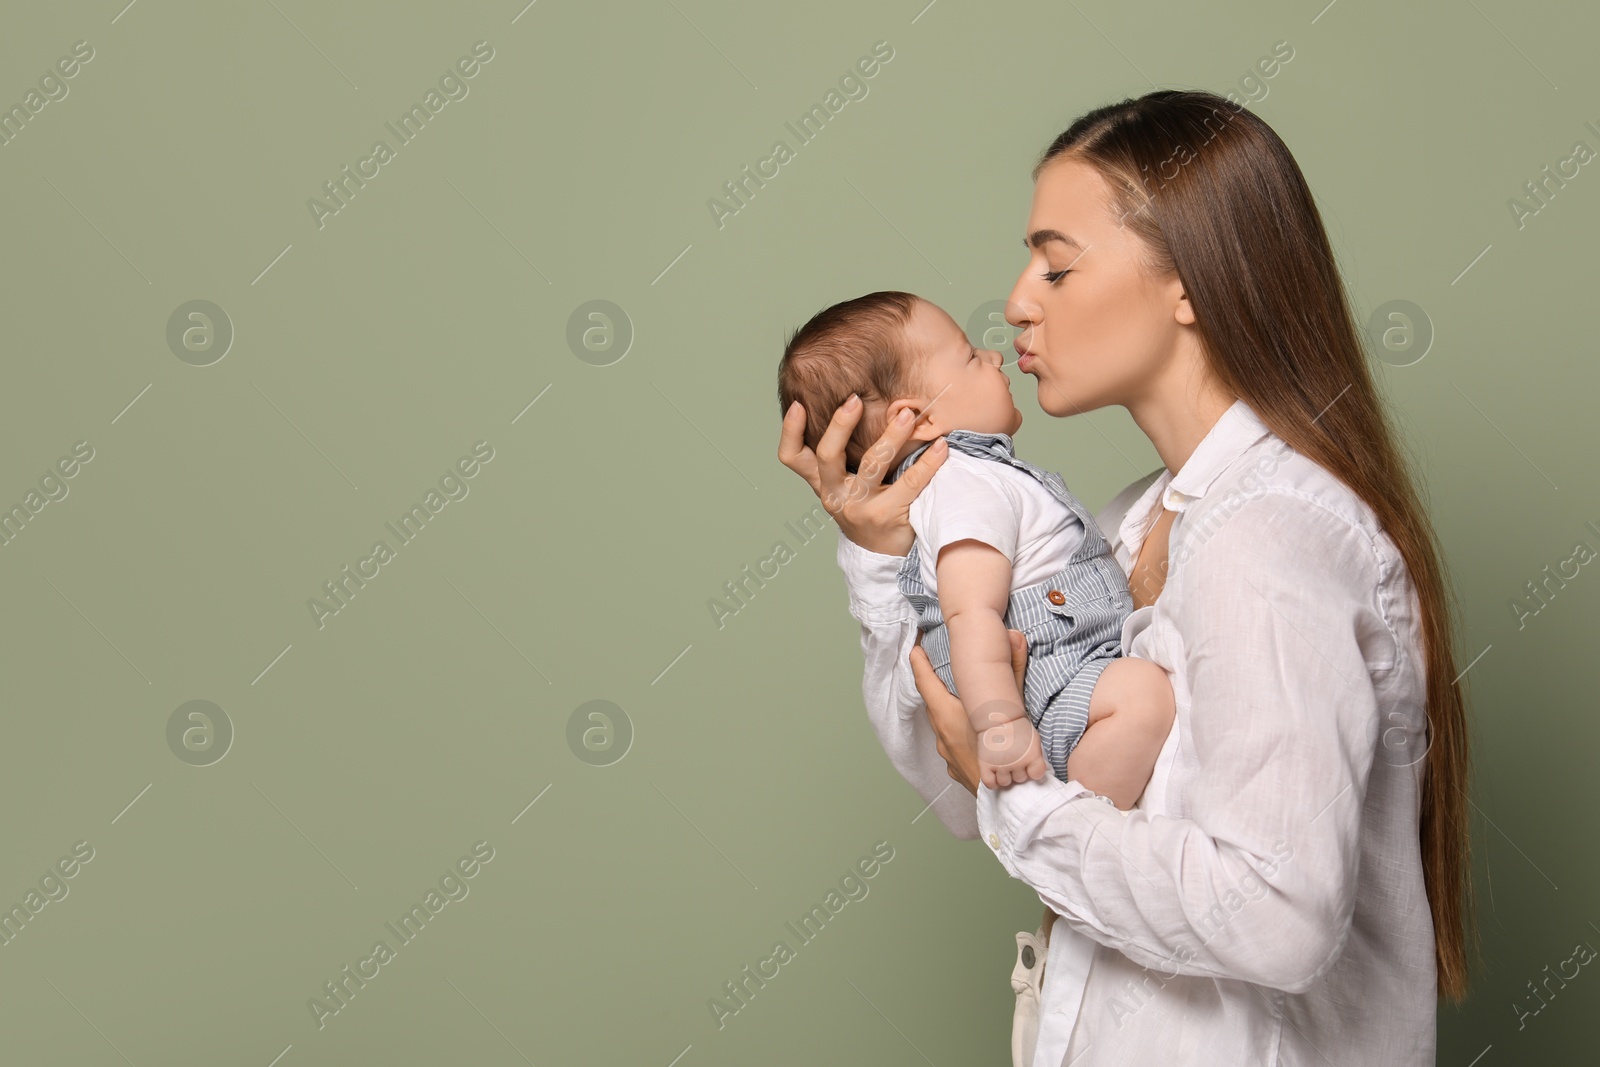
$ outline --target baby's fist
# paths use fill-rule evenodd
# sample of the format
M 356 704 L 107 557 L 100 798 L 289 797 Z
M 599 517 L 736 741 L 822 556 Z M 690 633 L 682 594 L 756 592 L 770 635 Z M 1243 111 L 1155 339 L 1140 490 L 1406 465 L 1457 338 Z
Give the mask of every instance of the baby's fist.
M 978 760 L 981 780 L 992 789 L 1003 788 L 1012 784 L 1043 778 L 1049 769 L 1043 754 L 1040 736 L 1026 716 L 1019 717 L 984 730 L 978 734 Z

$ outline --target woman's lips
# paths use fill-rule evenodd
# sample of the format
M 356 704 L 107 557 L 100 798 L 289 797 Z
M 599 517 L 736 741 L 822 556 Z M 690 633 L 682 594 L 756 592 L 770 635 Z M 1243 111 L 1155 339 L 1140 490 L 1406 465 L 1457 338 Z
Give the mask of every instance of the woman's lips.
M 1017 363 L 1018 370 L 1025 373 L 1035 358 L 1034 354 L 1024 347 L 1019 343 L 1013 345 L 1019 355 Z

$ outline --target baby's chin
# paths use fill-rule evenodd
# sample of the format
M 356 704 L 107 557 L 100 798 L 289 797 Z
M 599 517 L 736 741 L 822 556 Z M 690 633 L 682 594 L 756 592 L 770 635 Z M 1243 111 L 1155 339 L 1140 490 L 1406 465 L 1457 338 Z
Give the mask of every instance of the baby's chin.
M 969 425 L 961 427 L 973 432 L 986 433 L 1003 433 L 1014 437 L 1022 425 L 1023 417 L 1019 410 L 1014 417 L 1014 425 L 1006 425 L 992 424 L 986 428 L 982 428 L 979 424 Z

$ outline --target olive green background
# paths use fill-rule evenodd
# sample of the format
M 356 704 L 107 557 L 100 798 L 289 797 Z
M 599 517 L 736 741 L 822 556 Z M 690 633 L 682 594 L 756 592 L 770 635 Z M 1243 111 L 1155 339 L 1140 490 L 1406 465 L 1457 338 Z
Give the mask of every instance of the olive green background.
M 95 55 L 1 152 L 5 345 L 0 504 L 9 510 L 80 440 L 95 454 L 0 553 L 4 677 L 0 905 L 18 903 L 79 840 L 95 855 L 0 953 L 4 1061 L 33 1064 L 1007 1064 L 1014 932 L 1037 923 L 1039 902 L 977 843 L 954 841 L 884 759 L 863 712 L 858 637 L 834 560 L 835 530 L 804 543 L 788 531 L 817 501 L 776 459 L 775 364 L 786 333 L 823 305 L 876 288 L 909 288 L 966 317 L 1011 290 L 1038 151 L 1080 112 L 1154 87 L 1200 87 L 1247 97 L 1293 149 L 1317 195 L 1361 320 L 1402 299 L 1422 345 L 1373 348 L 1376 371 L 1421 468 L 1464 608 L 1460 650 L 1475 719 L 1474 850 L 1485 958 L 1467 1005 L 1440 1009 L 1441 1064 L 1554 1062 L 1590 1050 L 1600 979 L 1585 971 L 1534 1017 L 1528 984 L 1599 936 L 1594 691 L 1599 576 L 1587 566 L 1521 626 L 1511 600 L 1599 535 L 1593 310 L 1600 175 L 1587 165 L 1520 229 L 1506 203 L 1600 126 L 1599 17 L 1574 5 L 1305 3 L 738 4 L 730 2 L 219 3 L 102 0 L 4 11 L 0 104 L 17 103 L 81 39 Z M 1096 507 L 1160 461 L 1121 409 L 1049 420 L 1020 380 L 1021 448 Z M 361 957 L 478 840 L 495 850 L 468 887 L 320 1029 L 307 1001 Z M 308 605 L 481 440 L 495 451 L 455 500 L 320 629 Z M 738 214 L 717 226 L 706 202 L 757 160 L 879 40 L 894 57 Z M 168 319 L 193 299 L 220 306 L 235 335 L 223 359 L 196 367 L 168 346 Z M 220 706 L 234 733 L 223 759 L 198 767 L 169 747 L 168 720 L 192 699 Z M 494 58 L 403 148 L 387 129 L 480 40 Z M 895 855 L 809 945 L 785 931 L 881 840 Z M 619 707 L 632 736 L 622 760 L 594 767 L 568 741 L 573 714 L 593 699 Z M 707 1003 L 782 938 L 796 957 L 720 1030 Z M 306 203 L 382 137 L 396 155 L 320 228 Z M 707 604 L 782 541 L 794 555 L 720 628 Z M 593 299 L 621 308 L 590 337 L 599 354 L 568 344 L 568 319 Z M 1248 77 L 1280 40 L 1295 53 L 1269 80 Z

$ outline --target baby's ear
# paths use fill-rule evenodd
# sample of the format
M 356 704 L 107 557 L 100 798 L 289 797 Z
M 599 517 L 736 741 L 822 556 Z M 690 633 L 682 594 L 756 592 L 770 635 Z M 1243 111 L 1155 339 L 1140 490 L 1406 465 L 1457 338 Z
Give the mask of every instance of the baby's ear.
M 917 420 L 927 402 L 925 398 L 912 397 L 898 399 L 890 403 L 886 410 L 886 424 L 891 424 L 902 410 L 909 410 L 913 419 Z M 924 417 L 915 423 L 909 440 L 926 441 L 938 436 L 938 430 Z

